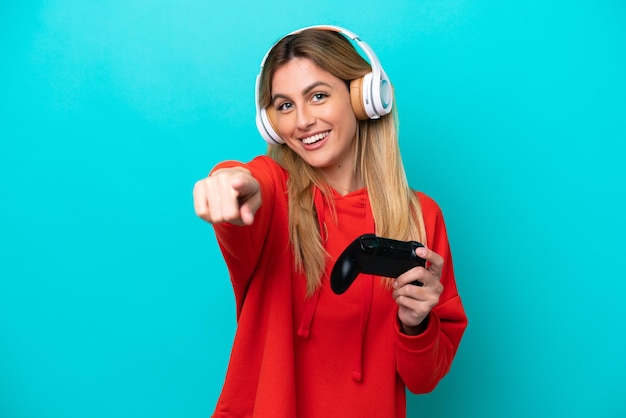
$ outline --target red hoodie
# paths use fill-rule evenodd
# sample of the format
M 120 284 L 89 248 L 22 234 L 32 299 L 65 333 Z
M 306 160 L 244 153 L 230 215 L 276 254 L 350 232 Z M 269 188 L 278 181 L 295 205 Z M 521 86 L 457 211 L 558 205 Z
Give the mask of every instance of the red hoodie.
M 456 288 L 451 257 L 443 217 L 437 204 L 424 194 L 418 193 L 423 212 L 429 247 L 445 259 L 441 280 L 444 288 L 438 305 L 431 311 L 427 329 L 416 337 L 401 333 L 396 304 L 381 278 L 361 274 L 344 294 L 338 296 L 331 291 L 328 277 L 335 260 L 344 248 L 359 235 L 375 231 L 366 189 L 362 189 L 344 196 L 334 193 L 337 224 L 318 194 L 315 200 L 320 224 L 325 233 L 325 247 L 330 256 L 322 286 L 312 297 L 305 298 L 305 277 L 295 271 L 288 230 L 287 173 L 269 157 L 261 156 L 245 165 L 237 162 L 224 162 L 215 169 L 240 165 L 245 166 L 260 183 L 262 202 L 252 226 L 214 225 L 215 232 L 229 270 L 235 295 L 238 325 L 225 382 L 213 416 L 219 417 L 305 418 L 406 417 L 406 388 L 415 393 L 431 392 L 448 371 L 467 323 L 466 317 Z

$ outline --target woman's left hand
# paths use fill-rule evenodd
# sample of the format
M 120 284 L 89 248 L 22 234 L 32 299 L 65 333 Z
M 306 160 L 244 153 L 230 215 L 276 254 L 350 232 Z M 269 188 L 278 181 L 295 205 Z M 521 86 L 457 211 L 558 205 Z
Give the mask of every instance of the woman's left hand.
M 392 295 L 399 307 L 398 316 L 404 332 L 409 335 L 416 335 L 420 333 L 426 328 L 428 315 L 433 307 L 437 305 L 440 296 L 443 290 L 443 286 L 440 282 L 444 261 L 441 256 L 427 248 L 421 247 L 416 249 L 416 255 L 426 260 L 426 267 L 416 267 L 400 275 L 395 281 Z M 423 286 L 412 284 L 416 280 L 421 282 Z

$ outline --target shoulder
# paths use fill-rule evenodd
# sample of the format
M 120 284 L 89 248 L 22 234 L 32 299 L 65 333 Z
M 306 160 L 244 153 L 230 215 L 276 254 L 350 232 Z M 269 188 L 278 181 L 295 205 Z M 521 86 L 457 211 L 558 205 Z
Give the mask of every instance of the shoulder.
M 268 156 L 264 155 L 256 157 L 250 161 L 246 163 L 236 160 L 226 160 L 221 162 L 216 165 L 212 171 L 223 168 L 238 167 L 244 167 L 249 169 L 252 171 L 258 171 L 281 172 L 285 172 L 285 170 L 274 160 Z
M 268 156 L 262 155 L 263 156 L 258 156 L 246 163 L 235 160 L 229 160 L 223 161 L 217 164 L 212 171 L 223 168 L 239 167 L 243 167 L 249 170 L 254 177 L 261 183 L 284 183 L 287 178 L 287 172 L 274 160 Z
M 420 205 L 423 220 L 429 246 L 436 246 L 440 243 L 447 240 L 447 236 L 446 227 L 442 211 L 439 205 L 432 197 L 420 192 L 416 192 Z M 444 250 L 438 247 L 437 249 L 440 253 Z
M 422 192 L 416 191 L 415 193 L 418 198 L 423 214 L 424 218 L 435 218 L 442 217 L 442 212 L 440 207 L 434 199 L 428 195 Z

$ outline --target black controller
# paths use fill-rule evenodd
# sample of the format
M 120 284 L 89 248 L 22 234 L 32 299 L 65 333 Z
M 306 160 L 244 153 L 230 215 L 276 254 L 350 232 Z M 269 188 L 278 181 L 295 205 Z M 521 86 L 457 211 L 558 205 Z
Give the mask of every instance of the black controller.
M 354 240 L 342 253 L 337 259 L 331 273 L 331 288 L 335 294 L 342 294 L 347 290 L 360 273 L 396 278 L 403 273 L 416 266 L 425 266 L 425 260 L 415 254 L 415 249 L 424 245 L 416 241 L 401 241 L 378 237 L 373 234 L 365 234 Z M 414 284 L 421 286 L 421 282 L 416 281 Z

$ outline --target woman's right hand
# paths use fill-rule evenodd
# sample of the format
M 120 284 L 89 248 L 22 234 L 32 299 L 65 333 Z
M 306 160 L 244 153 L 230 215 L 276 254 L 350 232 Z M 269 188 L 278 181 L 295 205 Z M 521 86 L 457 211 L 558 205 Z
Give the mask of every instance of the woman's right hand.
M 251 225 L 254 220 L 254 216 L 261 204 L 261 194 L 259 182 L 251 175 L 250 171 L 242 167 L 234 167 L 215 170 L 210 176 L 196 182 L 193 189 L 194 207 L 197 216 L 212 224 L 226 222 L 237 225 Z

